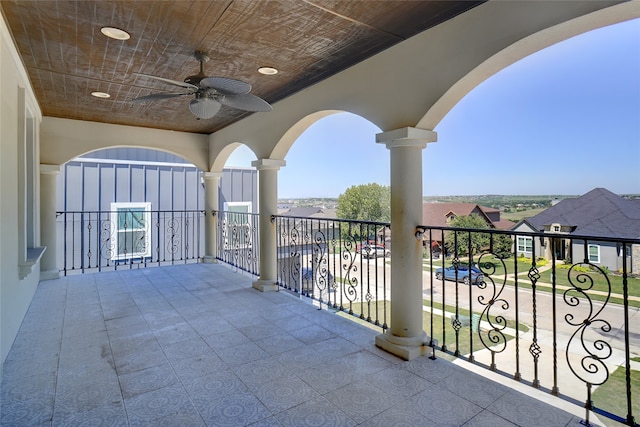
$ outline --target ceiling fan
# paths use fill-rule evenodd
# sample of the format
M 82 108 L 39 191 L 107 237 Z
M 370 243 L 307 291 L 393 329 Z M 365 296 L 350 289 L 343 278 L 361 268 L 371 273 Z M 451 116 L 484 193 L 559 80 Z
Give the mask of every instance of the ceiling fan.
M 200 119 L 210 119 L 218 112 L 222 105 L 245 111 L 256 112 L 265 112 L 273 110 L 271 105 L 261 98 L 249 93 L 252 85 L 239 80 L 223 77 L 207 77 L 203 70 L 203 64 L 211 58 L 203 51 L 196 51 L 193 56 L 200 62 L 200 70 L 198 74 L 186 77 L 183 82 L 151 75 L 139 73 L 134 74 L 158 80 L 187 90 L 183 92 L 175 92 L 157 93 L 135 98 L 132 102 L 141 102 L 154 101 L 188 95 L 196 95 L 189 103 L 189 110 Z

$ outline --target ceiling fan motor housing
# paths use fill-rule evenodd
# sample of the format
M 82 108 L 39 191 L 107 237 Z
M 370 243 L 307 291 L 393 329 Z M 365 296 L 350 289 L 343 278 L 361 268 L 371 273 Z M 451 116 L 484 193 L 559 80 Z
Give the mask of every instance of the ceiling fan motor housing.
M 200 66 L 200 71 L 198 74 L 186 77 L 184 80 L 185 83 L 188 83 L 196 86 L 200 85 L 201 80 L 207 77 L 204 73 L 203 64 L 209 61 L 211 59 L 206 52 L 202 51 L 195 51 L 194 54 L 195 59 L 199 62 Z
M 203 74 L 199 74 L 195 75 L 189 76 L 184 79 L 184 82 L 187 83 L 197 86 L 199 86 L 202 79 L 206 78 L 207 76 Z

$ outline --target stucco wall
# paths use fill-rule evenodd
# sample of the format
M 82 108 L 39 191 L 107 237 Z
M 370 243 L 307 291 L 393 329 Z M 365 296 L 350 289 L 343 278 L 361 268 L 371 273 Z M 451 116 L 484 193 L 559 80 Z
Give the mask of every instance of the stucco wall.
M 13 342 L 39 282 L 39 265 L 35 265 L 32 273 L 20 279 L 20 251 L 15 249 L 21 247 L 20 232 L 25 233 L 25 219 L 27 214 L 19 208 L 21 189 L 19 176 L 25 173 L 25 168 L 19 165 L 19 140 L 25 136 L 19 124 L 24 119 L 25 107 L 29 108 L 35 119 L 36 133 L 41 119 L 41 114 L 31 90 L 23 67 L 16 52 L 4 21 L 0 18 L 0 201 L 0 277 L 0 358 L 4 363 Z M 39 243 L 39 220 L 38 203 L 32 198 L 29 215 L 36 221 L 32 228 L 34 235 L 34 243 Z M 38 194 L 39 181 L 37 149 L 34 161 L 31 165 L 34 171 L 33 193 Z

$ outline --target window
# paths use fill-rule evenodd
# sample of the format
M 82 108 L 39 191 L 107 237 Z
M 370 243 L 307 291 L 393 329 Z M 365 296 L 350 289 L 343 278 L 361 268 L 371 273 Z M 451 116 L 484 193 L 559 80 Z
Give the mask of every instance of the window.
M 589 262 L 598 263 L 600 262 L 600 246 L 598 245 L 597 245 L 592 244 L 588 245 L 588 256 Z
M 249 225 L 249 216 L 247 214 L 252 212 L 252 202 L 229 202 L 224 204 L 224 210 L 229 212 L 228 217 L 228 225 Z
M 19 276 L 21 280 L 31 274 L 44 252 L 44 248 L 39 247 L 39 205 L 37 199 L 37 166 L 39 161 L 37 151 L 37 124 L 31 106 L 30 100 L 27 96 L 24 88 L 20 87 L 18 91 L 18 127 L 17 150 L 18 160 L 17 167 L 18 203 L 17 207 L 18 221 L 18 254 Z
M 533 249 L 533 239 L 532 237 L 524 236 L 518 236 L 517 241 L 517 251 L 520 253 L 532 253 Z
M 114 242 L 112 255 L 112 259 L 117 260 L 125 260 L 135 258 L 149 257 L 151 254 L 151 217 L 150 213 L 151 203 L 111 203 L 111 221 L 114 228 L 112 235 Z
M 627 257 L 631 257 L 632 251 L 632 247 L 630 244 L 626 244 L 626 253 Z M 618 251 L 619 251 L 618 255 L 619 257 L 623 257 L 625 252 L 622 250 L 624 249 L 622 245 L 618 245 Z
M 222 242 L 224 250 L 232 248 L 236 249 L 253 247 L 255 237 L 252 233 L 252 220 L 251 216 L 252 206 L 252 202 L 224 202 L 224 209 L 226 212 L 225 220 L 226 224 L 222 231 Z

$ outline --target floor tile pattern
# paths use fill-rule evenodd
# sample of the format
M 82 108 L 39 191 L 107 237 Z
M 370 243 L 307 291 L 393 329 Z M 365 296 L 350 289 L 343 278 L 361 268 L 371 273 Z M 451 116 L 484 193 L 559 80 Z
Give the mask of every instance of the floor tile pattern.
M 41 282 L 3 368 L 0 408 L 0 425 L 5 426 L 333 426 L 580 426 L 578 417 L 441 359 L 434 360 L 424 357 L 407 363 L 374 347 L 374 336 L 379 333 L 327 310 L 321 310 L 284 292 L 262 293 L 251 288 L 251 278 L 214 263 L 187 265 L 80 275 Z

